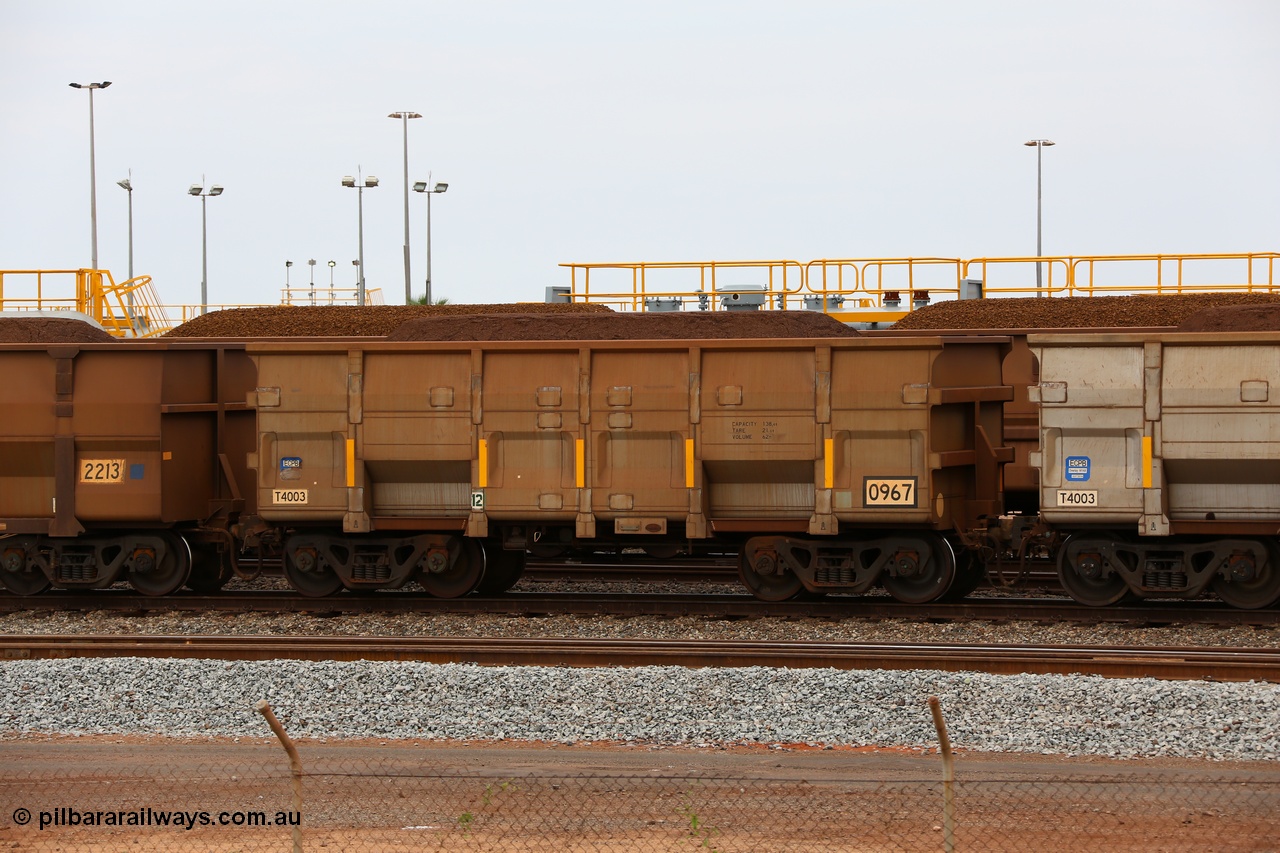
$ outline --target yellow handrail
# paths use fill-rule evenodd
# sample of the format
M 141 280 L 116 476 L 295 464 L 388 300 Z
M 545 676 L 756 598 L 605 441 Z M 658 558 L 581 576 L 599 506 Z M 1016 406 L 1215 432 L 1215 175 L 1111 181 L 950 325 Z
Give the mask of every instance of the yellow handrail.
M 111 334 L 120 337 L 149 337 L 161 334 L 173 325 L 160 305 L 149 276 L 139 276 L 117 285 L 109 270 L 78 269 L 74 270 L 14 270 L 0 271 L 0 310 L 79 312 L 91 318 Z M 74 277 L 74 297 L 46 296 L 46 278 Z M 34 289 L 29 284 L 22 295 L 14 295 L 14 290 L 20 288 L 23 277 L 34 277 Z M 58 290 L 66 293 L 65 282 Z M 15 287 L 15 277 L 19 287 Z
M 327 305 L 359 305 L 359 291 L 357 287 L 329 287 L 309 288 L 300 287 L 296 288 L 281 288 L 280 305 L 316 306 Z M 384 305 L 383 291 L 379 288 L 370 288 L 365 291 L 365 305 Z
M 108 270 L 79 269 L 75 270 L 0 270 L 0 311 L 78 312 L 92 319 L 115 337 L 155 337 L 201 314 L 201 306 L 181 305 L 165 305 L 161 302 L 149 276 L 142 275 L 117 284 Z M 295 304 L 355 304 L 355 288 L 337 288 L 313 291 L 293 291 L 282 294 L 287 301 L 291 294 L 308 293 L 317 299 L 314 303 L 295 298 Z M 366 305 L 381 305 L 385 301 L 380 287 L 366 290 Z M 206 305 L 207 311 L 237 308 L 266 307 L 260 304 Z M 56 289 L 59 294 L 74 292 L 69 296 L 51 296 L 46 294 Z M 67 277 L 74 277 L 74 289 L 67 286 Z
M 716 274 L 728 270 L 756 271 L 756 286 L 764 285 L 764 309 L 810 308 L 875 322 L 896 319 L 930 302 L 969 297 L 1072 296 L 1214 292 L 1280 293 L 1279 252 L 1247 253 L 1093 255 L 988 257 L 969 259 L 934 257 L 817 259 L 803 264 L 795 261 L 703 261 L 651 263 L 564 263 L 570 270 L 569 301 L 603 303 L 618 310 L 684 309 L 722 310 L 719 297 L 731 287 L 720 282 Z M 685 287 L 655 287 L 656 273 L 683 272 Z M 610 278 L 613 287 L 604 290 L 593 280 L 614 271 L 629 273 L 630 282 Z
M 778 307 L 778 297 L 784 299 L 800 292 L 803 287 L 804 271 L 801 263 L 791 260 L 757 260 L 745 261 L 673 262 L 588 264 L 565 263 L 560 266 L 570 268 L 572 281 L 571 301 L 603 302 L 619 310 L 645 311 L 644 299 L 658 296 L 706 303 L 711 310 L 720 310 L 718 295 L 744 285 L 760 287 L 766 308 Z M 601 290 L 591 282 L 593 271 L 615 270 L 629 273 L 630 285 L 617 286 L 614 276 L 612 289 Z M 656 274 L 669 280 L 681 280 L 682 287 L 650 291 L 650 280 Z M 696 271 L 696 288 L 693 275 L 669 275 L 681 271 L 689 273 Z M 734 281 L 724 282 L 726 274 Z M 579 289 L 579 270 L 582 274 Z

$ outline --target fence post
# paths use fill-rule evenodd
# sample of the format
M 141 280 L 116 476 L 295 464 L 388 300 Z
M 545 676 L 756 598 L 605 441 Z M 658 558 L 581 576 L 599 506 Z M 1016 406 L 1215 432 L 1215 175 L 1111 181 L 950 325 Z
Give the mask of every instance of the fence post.
M 943 777 L 944 793 L 943 816 L 944 850 L 948 853 L 953 853 L 955 848 L 954 841 L 954 769 L 952 752 L 939 700 L 936 696 L 931 696 L 928 701 L 939 739 L 941 752 L 943 759 Z
M 298 818 L 298 822 L 292 825 L 292 853 L 302 853 L 301 835 L 302 783 L 302 767 L 296 747 L 277 718 L 266 700 L 259 700 L 255 707 L 264 717 L 272 730 L 282 744 L 290 760 L 291 772 L 291 783 L 293 798 L 293 809 Z

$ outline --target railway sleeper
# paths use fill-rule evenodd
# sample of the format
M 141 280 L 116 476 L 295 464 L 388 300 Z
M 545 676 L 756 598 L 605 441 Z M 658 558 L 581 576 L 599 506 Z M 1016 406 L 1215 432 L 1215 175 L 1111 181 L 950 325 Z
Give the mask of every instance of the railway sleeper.
M 830 593 L 863 594 L 880 582 L 896 599 L 911 603 L 924 603 L 942 598 L 948 593 L 956 576 L 956 560 L 954 550 L 944 538 L 933 533 L 908 531 L 870 539 L 805 539 L 782 536 L 753 537 L 744 544 L 740 558 L 740 574 L 745 585 L 758 598 L 774 601 L 791 599 L 806 591 L 817 594 Z
M 1280 551 L 1274 542 L 1250 539 L 1223 539 L 1195 542 L 1160 539 L 1134 540 L 1111 534 L 1076 534 L 1067 539 L 1059 554 L 1059 572 L 1065 589 L 1080 603 L 1102 607 L 1126 597 L 1195 599 L 1211 588 L 1225 602 L 1241 609 L 1256 609 L 1270 606 L 1280 600 Z

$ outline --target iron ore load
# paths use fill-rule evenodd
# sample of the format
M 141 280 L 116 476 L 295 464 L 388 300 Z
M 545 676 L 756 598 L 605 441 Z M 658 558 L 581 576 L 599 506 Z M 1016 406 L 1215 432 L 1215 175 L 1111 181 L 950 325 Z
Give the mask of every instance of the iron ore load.
M 292 585 L 309 596 L 418 584 L 441 598 L 506 591 L 521 577 L 527 552 L 613 544 L 661 554 L 707 546 L 737 551 L 744 586 L 762 600 L 883 588 L 902 601 L 920 603 L 964 595 L 981 583 L 987 563 L 1030 555 L 1055 558 L 1065 590 L 1080 602 L 1104 607 L 1130 597 L 1197 597 L 1210 591 L 1237 608 L 1269 607 L 1280 598 L 1280 334 L 1262 306 L 1236 315 L 1235 331 L 1158 328 L 1041 330 L 1030 320 L 1001 329 L 928 329 L 860 334 L 819 313 L 793 312 L 628 315 L 450 306 L 448 317 L 433 311 L 352 325 L 343 308 L 282 308 L 295 336 L 282 338 L 278 316 L 256 328 L 250 315 L 201 317 L 204 329 L 155 341 L 108 341 L 0 330 L 0 464 L 0 582 L 11 594 L 104 587 L 123 580 L 147 595 L 215 589 L 259 559 L 278 556 Z

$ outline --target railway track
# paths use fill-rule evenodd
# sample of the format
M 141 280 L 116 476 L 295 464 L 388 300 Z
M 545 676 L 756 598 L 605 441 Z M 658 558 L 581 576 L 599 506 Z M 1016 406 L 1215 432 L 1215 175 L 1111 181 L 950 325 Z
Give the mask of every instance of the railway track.
M 659 560 L 647 557 L 625 554 L 617 556 L 598 555 L 591 559 L 535 559 L 529 561 L 525 573 L 528 578 L 541 581 L 564 580 L 589 580 L 611 582 L 705 582 L 740 584 L 736 558 L 724 556 Z M 1029 561 L 1025 567 L 1010 562 L 991 571 L 992 586 L 1031 586 L 1061 589 L 1056 568 L 1044 561 Z
M 675 641 L 557 638 L 522 639 L 490 638 L 94 635 L 13 635 L 0 637 L 0 653 L 6 660 L 114 657 L 243 660 L 362 660 L 588 667 L 666 665 L 693 667 L 768 667 L 862 669 L 921 669 L 994 673 L 1085 674 L 1112 677 L 1152 677 L 1171 680 L 1280 681 L 1280 650 L 1237 649 L 1046 646 L 709 641 Z
M 328 614 L 383 613 L 478 613 L 530 616 L 557 614 L 630 616 L 696 616 L 728 619 L 761 617 L 888 620 L 893 619 L 945 622 L 982 621 L 996 622 L 1029 621 L 1046 623 L 1117 624 L 1146 627 L 1179 624 L 1275 626 L 1280 623 L 1280 609 L 1239 610 L 1215 601 L 1189 602 L 1146 602 L 1107 608 L 1087 608 L 1064 598 L 972 597 L 959 602 L 909 605 L 884 596 L 848 597 L 834 596 L 812 601 L 764 602 L 743 594 L 602 593 L 519 591 L 493 597 L 470 596 L 445 600 L 414 591 L 386 591 L 371 595 L 342 594 L 316 599 L 283 590 L 227 591 L 214 595 L 182 593 L 164 597 L 147 597 L 123 588 L 82 592 L 58 591 L 27 597 L 0 594 L 0 613 L 31 611 L 96 611 L 126 613 L 180 612 L 274 612 Z
M 523 576 L 533 582 L 674 583 L 723 583 L 737 587 L 741 585 L 736 558 L 722 555 L 660 559 L 634 554 L 596 554 L 588 558 L 570 557 L 530 559 Z M 1016 566 L 1003 566 L 991 586 L 999 588 L 1031 588 L 1061 589 L 1056 570 L 1042 562 L 1031 562 L 1023 572 Z M 265 577 L 284 577 L 281 562 L 277 558 L 251 559 L 241 561 L 246 569 L 256 569 Z

